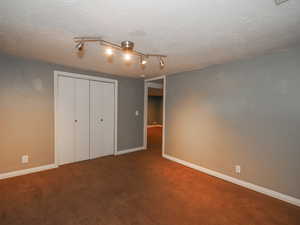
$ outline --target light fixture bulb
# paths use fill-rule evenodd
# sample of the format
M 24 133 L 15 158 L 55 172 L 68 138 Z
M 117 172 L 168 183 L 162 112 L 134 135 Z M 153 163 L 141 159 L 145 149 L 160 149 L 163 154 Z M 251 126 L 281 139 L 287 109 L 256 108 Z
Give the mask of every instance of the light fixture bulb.
M 111 48 L 107 48 L 105 52 L 107 54 L 105 55 L 111 56 L 113 54 L 113 50 Z
M 141 56 L 140 59 L 140 63 L 141 65 L 145 65 L 147 62 L 143 56 Z
M 128 61 L 131 60 L 131 54 L 127 53 L 125 54 L 124 55 L 124 60 Z
M 148 56 L 141 55 L 140 58 L 140 62 L 139 62 L 142 67 L 143 69 L 144 67 L 145 66 L 147 62 L 145 58 Z

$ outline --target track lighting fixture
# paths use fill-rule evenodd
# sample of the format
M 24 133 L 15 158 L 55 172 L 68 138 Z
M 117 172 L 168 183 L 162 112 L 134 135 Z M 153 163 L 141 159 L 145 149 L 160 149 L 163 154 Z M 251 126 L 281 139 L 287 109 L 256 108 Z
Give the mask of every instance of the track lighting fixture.
M 75 37 L 74 40 L 76 44 L 76 48 L 80 51 L 84 49 L 84 44 L 87 42 L 97 42 L 104 46 L 109 47 L 105 50 L 105 54 L 108 56 L 112 56 L 113 54 L 113 50 L 118 50 L 123 52 L 124 53 L 123 57 L 125 61 L 127 61 L 131 60 L 132 56 L 136 56 L 140 57 L 140 58 L 139 62 L 143 69 L 143 67 L 147 62 L 146 58 L 153 57 L 158 57 L 159 59 L 159 65 L 162 70 L 165 66 L 165 60 L 163 60 L 167 57 L 166 55 L 154 54 L 147 54 L 134 50 L 134 43 L 131 41 L 122 41 L 120 45 L 107 41 L 104 40 L 98 37 Z
M 123 51 L 128 52 L 129 52 L 133 51 L 134 45 L 134 43 L 130 41 L 122 41 L 121 43 L 121 47 Z
M 79 49 L 77 50 L 82 51 L 84 46 L 84 43 L 80 41 L 80 43 L 79 41 L 76 45 L 76 49 Z

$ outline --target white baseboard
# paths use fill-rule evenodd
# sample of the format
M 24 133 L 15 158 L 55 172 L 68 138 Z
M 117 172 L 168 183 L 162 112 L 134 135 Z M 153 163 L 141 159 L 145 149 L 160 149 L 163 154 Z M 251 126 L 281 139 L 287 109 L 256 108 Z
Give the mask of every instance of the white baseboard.
M 7 178 L 19 176 L 28 174 L 42 171 L 51 169 L 59 167 L 55 164 L 50 164 L 48 165 L 47 165 L 36 167 L 20 170 L 4 173 L 0 174 L 0 181 L 1 179 L 5 179 Z
M 162 127 L 164 126 L 158 124 L 156 125 L 148 125 L 147 128 L 161 127 Z
M 300 199 L 293 197 L 274 191 L 270 189 L 259 186 L 230 176 L 211 170 L 197 165 L 180 159 L 174 157 L 166 154 L 164 154 L 163 157 L 170 160 L 178 163 L 191 168 L 205 173 L 219 178 L 230 182 L 244 187 L 261 193 L 281 200 L 292 204 L 298 206 L 300 206 Z
M 20 170 L 4 173 L 0 174 L 0 180 L 3 179 L 19 176 L 28 174 L 42 171 L 51 169 L 59 167 L 55 164 L 50 164 L 48 165 L 47 165 L 36 167 Z M 114 155 L 120 155 L 129 153 L 141 150 L 144 150 L 144 148 L 145 147 L 141 146 L 140 147 L 119 151 Z
M 137 151 L 144 150 L 146 149 L 142 146 L 140 146 L 140 147 L 128 149 L 125 150 L 117 151 L 115 155 L 120 155 L 134 152 Z

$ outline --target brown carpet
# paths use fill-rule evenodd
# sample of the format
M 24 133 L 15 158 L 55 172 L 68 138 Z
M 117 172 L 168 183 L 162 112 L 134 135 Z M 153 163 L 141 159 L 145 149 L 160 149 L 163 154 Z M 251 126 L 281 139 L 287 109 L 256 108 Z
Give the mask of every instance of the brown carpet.
M 152 149 L 115 157 L 111 156 L 83 162 L 62 166 L 56 169 L 0 181 L 0 225 L 6 225 L 130 225 L 257 225 L 300 225 L 300 208 L 255 192 L 210 176 L 161 158 L 159 150 Z

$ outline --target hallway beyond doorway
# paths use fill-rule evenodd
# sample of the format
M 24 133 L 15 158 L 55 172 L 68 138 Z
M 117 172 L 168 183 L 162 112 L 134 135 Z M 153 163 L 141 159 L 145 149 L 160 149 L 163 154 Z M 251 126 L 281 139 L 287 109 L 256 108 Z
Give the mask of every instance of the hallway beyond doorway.
M 154 126 L 156 127 L 148 127 L 147 130 L 148 130 L 147 135 L 148 133 L 147 140 L 147 148 L 152 151 L 154 150 L 155 151 L 160 153 L 161 155 L 162 149 L 162 127 L 158 126 Z

